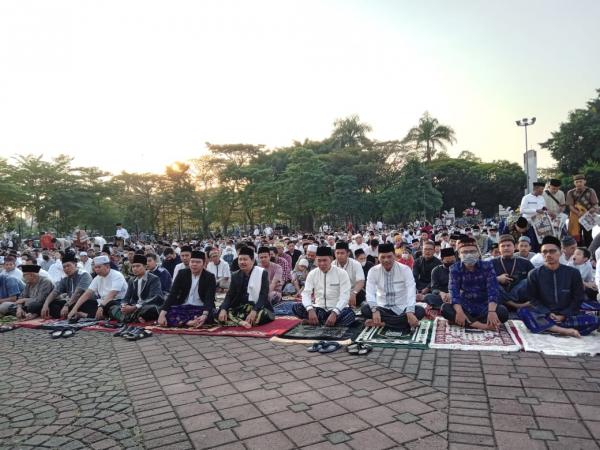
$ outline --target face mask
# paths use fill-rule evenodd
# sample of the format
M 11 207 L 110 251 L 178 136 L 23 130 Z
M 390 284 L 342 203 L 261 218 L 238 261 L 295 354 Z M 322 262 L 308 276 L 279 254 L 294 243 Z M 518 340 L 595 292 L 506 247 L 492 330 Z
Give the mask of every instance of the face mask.
M 363 268 L 366 264 L 366 260 L 362 261 L 360 261 L 361 266 L 363 266 Z
M 479 256 L 476 254 L 467 254 L 469 255 L 464 255 L 462 259 L 462 262 L 467 265 L 475 265 L 479 259 Z

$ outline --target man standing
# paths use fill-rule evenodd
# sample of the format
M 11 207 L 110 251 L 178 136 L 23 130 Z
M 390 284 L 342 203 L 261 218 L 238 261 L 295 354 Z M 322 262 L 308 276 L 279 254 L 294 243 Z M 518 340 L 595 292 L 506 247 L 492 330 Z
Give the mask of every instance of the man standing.
M 462 327 L 471 327 L 486 330 L 498 330 L 500 325 L 508 319 L 508 310 L 504 306 L 499 304 L 499 288 L 495 273 L 491 262 L 481 260 L 479 250 L 473 238 L 466 237 L 462 239 L 459 245 L 459 253 L 460 263 L 454 264 L 450 269 L 449 287 L 452 303 L 442 305 L 442 315 L 450 322 Z
M 536 214 L 542 214 L 546 211 L 546 207 L 543 193 L 545 182 L 533 182 L 533 189 L 531 193 L 524 196 L 521 201 L 520 208 L 521 215 L 530 221 Z
M 554 218 L 563 213 L 566 205 L 565 194 L 560 188 L 561 184 L 561 181 L 557 179 L 550 179 L 548 185 L 543 194 L 545 202 L 546 207 L 550 216 Z
M 90 285 L 77 301 L 75 305 L 68 314 L 68 318 L 87 317 L 94 317 L 98 320 L 109 318 L 109 310 L 115 304 L 119 304 L 126 293 L 128 288 L 128 284 L 122 274 L 117 270 L 111 269 L 109 256 L 102 255 L 94 258 L 94 270 L 97 276 L 92 281 Z M 89 299 L 97 298 L 97 306 L 95 310 L 82 308 Z
M 418 326 L 419 322 L 425 315 L 425 310 L 415 304 L 416 292 L 416 284 L 411 270 L 408 266 L 395 262 L 395 251 L 393 243 L 379 244 L 379 263 L 370 270 L 367 277 L 366 294 L 367 303 L 362 306 L 361 310 L 362 316 L 366 318 L 365 325 L 377 327 L 385 326 L 403 331 L 407 331 Z
M 350 326 L 355 320 L 354 312 L 348 307 L 351 288 L 350 280 L 345 270 L 332 265 L 333 255 L 330 247 L 322 246 L 316 249 L 317 268 L 308 274 L 302 296 L 302 302 L 294 304 L 293 313 L 298 317 L 308 321 L 308 325 L 343 326 Z M 315 301 L 313 306 L 312 299 L 313 295 Z
M 589 334 L 600 327 L 600 317 L 580 313 L 581 304 L 585 296 L 583 282 L 580 273 L 577 269 L 560 264 L 561 242 L 553 236 L 547 236 L 542 241 L 541 252 L 544 257 L 544 265 L 530 272 L 528 279 L 528 294 L 532 307 L 519 310 L 519 316 L 529 330 L 535 333 L 539 333 L 547 330 L 564 335 L 577 337 Z
M 198 328 L 205 324 L 212 323 L 214 319 L 216 282 L 214 275 L 204 269 L 205 253 L 200 251 L 194 251 L 190 252 L 189 268 L 180 269 L 178 277 L 174 279 L 170 293 L 161 309 L 158 321 L 159 326 L 181 327 L 186 326 Z
M 233 273 L 229 289 L 219 311 L 218 318 L 219 322 L 234 322 L 246 327 L 258 326 L 273 321 L 275 317 L 272 306 L 268 299 L 269 291 L 269 283 L 268 272 L 261 267 L 255 266 L 254 261 L 254 251 L 248 247 L 241 247 L 238 253 L 238 262 L 240 270 Z
M 591 230 L 586 230 L 579 222 L 580 217 L 588 212 L 593 214 L 597 213 L 598 207 L 598 199 L 595 190 L 586 186 L 586 180 L 584 175 L 578 174 L 573 177 L 575 188 L 568 191 L 566 198 L 566 203 L 569 208 L 569 223 L 568 230 L 570 235 L 582 246 L 588 247 L 592 241 Z
M 74 306 L 79 298 L 88 288 L 92 281 L 91 275 L 87 272 L 77 267 L 77 263 L 74 254 L 68 253 L 62 258 L 62 264 L 63 270 L 66 276 L 59 281 L 55 286 L 53 290 L 47 297 L 41 310 L 41 315 L 43 319 L 56 318 L 66 319 L 70 308 Z M 95 299 L 89 299 L 93 307 L 97 306 Z
M 157 320 L 159 313 L 159 309 L 163 303 L 163 299 L 161 286 L 159 278 L 146 271 L 147 257 L 136 253 L 132 258 L 131 269 L 133 275 L 128 282 L 128 289 L 122 302 L 121 305 L 113 305 L 110 309 L 110 316 L 116 320 L 123 323 L 144 322 Z
M 117 223 L 116 225 L 115 242 L 116 246 L 120 249 L 122 250 L 126 242 L 130 237 L 129 234 L 125 228 L 124 229 L 121 223 Z

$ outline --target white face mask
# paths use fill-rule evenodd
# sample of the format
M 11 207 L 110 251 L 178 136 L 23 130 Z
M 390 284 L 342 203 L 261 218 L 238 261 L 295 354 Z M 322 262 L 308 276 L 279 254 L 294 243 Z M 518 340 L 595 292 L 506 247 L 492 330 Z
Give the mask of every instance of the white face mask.
M 362 260 L 364 261 L 360 261 L 361 266 L 363 266 L 363 268 L 366 264 L 366 260 Z

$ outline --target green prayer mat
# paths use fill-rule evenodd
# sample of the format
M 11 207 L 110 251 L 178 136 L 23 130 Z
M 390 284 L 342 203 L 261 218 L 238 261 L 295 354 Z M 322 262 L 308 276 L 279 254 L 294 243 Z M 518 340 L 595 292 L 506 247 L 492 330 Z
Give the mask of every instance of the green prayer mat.
M 427 349 L 432 327 L 432 322 L 428 320 L 421 320 L 419 327 L 409 332 L 405 332 L 391 329 L 387 327 L 366 327 L 360 334 L 355 342 L 367 343 L 376 347 L 397 348 L 401 347 L 406 348 Z
M 346 338 L 349 327 L 340 326 L 342 327 L 313 326 L 300 323 L 283 335 L 282 338 L 295 339 L 310 339 L 333 340 L 341 340 Z

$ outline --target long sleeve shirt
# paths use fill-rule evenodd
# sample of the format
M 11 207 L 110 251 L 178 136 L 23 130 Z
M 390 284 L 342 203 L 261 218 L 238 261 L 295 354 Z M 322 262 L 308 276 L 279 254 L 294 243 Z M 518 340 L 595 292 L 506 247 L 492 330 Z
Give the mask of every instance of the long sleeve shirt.
M 529 272 L 534 269 L 533 264 L 527 259 L 515 256 L 516 257 L 508 258 L 498 257 L 491 260 L 497 277 L 505 273 L 514 280 L 506 287 L 509 288 L 526 279 Z
M 315 302 L 315 306 L 328 310 L 332 310 L 338 314 L 345 308 L 348 307 L 351 287 L 349 277 L 345 270 L 332 265 L 328 272 L 324 272 L 320 269 L 313 270 L 308 274 L 302 294 L 302 302 L 305 308 L 309 310 L 313 308 L 311 296 L 314 293 Z
M 559 190 L 556 194 L 551 194 L 548 190 L 544 190 L 543 196 L 545 200 L 545 204 L 548 211 L 553 214 L 557 215 L 563 212 L 565 208 L 566 202 L 565 195 L 563 191 Z
M 528 278 L 528 297 L 536 310 L 542 313 L 554 313 L 567 316 L 577 315 L 579 312 L 581 304 L 585 296 L 583 282 L 580 273 L 577 269 L 560 264 L 557 270 L 551 270 L 545 266 L 537 268 L 530 272 Z
M 446 293 L 448 292 L 449 276 L 449 267 L 443 266 L 445 265 L 441 265 L 434 268 L 431 273 L 431 287 L 432 293 L 436 294 L 441 291 Z
M 35 284 L 31 284 L 27 283 L 22 293 L 21 298 L 29 298 L 34 300 L 37 305 L 41 308 L 49 294 L 54 290 L 54 284 L 49 278 L 39 277 L 39 281 Z
M 489 303 L 498 303 L 499 293 L 499 287 L 494 269 L 491 262 L 481 260 L 477 262 L 473 271 L 469 271 L 462 262 L 455 263 L 450 269 L 449 290 L 452 300 L 452 304 L 459 304 L 468 313 L 479 316 L 485 314 L 488 310 Z
M 171 275 L 167 270 L 162 267 L 157 267 L 156 269 L 150 272 L 150 273 L 159 277 L 161 284 L 162 291 L 166 294 L 170 291 L 172 283 L 172 279 Z
M 413 274 L 414 278 L 417 283 L 421 283 L 429 285 L 431 281 L 431 274 L 433 269 L 438 266 L 442 264 L 440 260 L 434 256 L 433 258 L 427 259 L 424 257 L 420 257 L 415 260 L 413 268 Z
M 386 271 L 383 266 L 379 264 L 370 269 L 368 273 L 366 285 L 366 298 L 368 303 L 371 308 L 378 307 L 388 308 L 398 314 L 415 311 L 416 293 L 416 284 L 411 270 L 408 266 L 394 262 L 391 271 Z
M 520 206 L 520 212 L 525 218 L 530 219 L 537 214 L 537 211 L 542 209 L 546 207 L 545 200 L 543 195 L 537 196 L 531 194 L 527 194 L 522 198 Z

